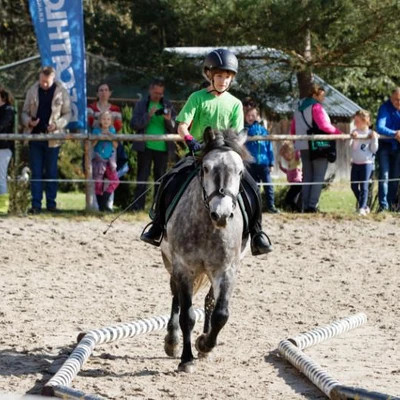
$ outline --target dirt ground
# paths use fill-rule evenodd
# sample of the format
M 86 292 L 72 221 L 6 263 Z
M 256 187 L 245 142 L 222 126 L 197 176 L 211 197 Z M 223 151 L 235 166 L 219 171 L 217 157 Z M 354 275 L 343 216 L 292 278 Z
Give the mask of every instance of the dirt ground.
M 323 216 L 290 218 L 284 215 L 264 217 L 264 224 L 274 243 L 274 252 L 267 256 L 253 257 L 249 254 L 243 260 L 230 308 L 230 319 L 222 332 L 212 360 L 198 363 L 195 374 L 176 373 L 179 360 L 166 357 L 163 350 L 164 332 L 156 332 L 126 340 L 99 346 L 72 383 L 73 388 L 110 399 L 324 399 L 324 395 L 303 376 L 279 356 L 276 349 L 280 340 L 359 312 L 366 312 L 369 324 L 305 351 L 309 355 L 341 383 L 400 396 L 400 296 L 399 217 L 389 215 L 378 222 L 372 218 L 343 220 Z M 169 314 L 170 302 L 168 275 L 163 267 L 159 250 L 140 242 L 138 238 L 145 221 L 118 220 L 107 235 L 102 235 L 108 221 L 96 218 L 82 219 L 29 217 L 0 219 L 0 283 L 1 293 L 0 324 L 0 393 L 37 394 L 70 353 L 80 332 L 150 317 Z M 195 307 L 202 307 L 204 291 L 195 298 Z M 194 338 L 200 333 L 201 325 L 196 324 Z M 1 399 L 12 399 L 10 394 Z

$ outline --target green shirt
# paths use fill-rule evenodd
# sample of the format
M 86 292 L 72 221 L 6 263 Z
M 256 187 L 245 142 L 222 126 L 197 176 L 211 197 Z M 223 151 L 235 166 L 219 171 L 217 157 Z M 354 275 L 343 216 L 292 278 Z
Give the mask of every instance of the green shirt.
M 165 127 L 164 118 L 162 115 L 158 116 L 153 114 L 145 130 L 145 134 L 157 135 L 161 135 L 165 134 Z M 167 151 L 167 146 L 166 142 L 160 141 L 146 141 L 146 148 L 153 150 L 162 151 L 164 152 Z M 162 109 L 164 107 L 159 103 L 150 101 L 149 103 L 148 112 L 154 107 L 158 109 Z
M 241 101 L 229 93 L 225 92 L 219 96 L 208 93 L 207 89 L 202 89 L 191 94 L 189 98 L 183 107 L 176 119 L 179 122 L 183 122 L 189 125 L 192 124 L 190 128 L 190 133 L 197 141 L 202 141 L 205 128 L 210 127 L 217 130 L 230 128 L 238 131 L 242 130 L 244 126 L 243 107 Z

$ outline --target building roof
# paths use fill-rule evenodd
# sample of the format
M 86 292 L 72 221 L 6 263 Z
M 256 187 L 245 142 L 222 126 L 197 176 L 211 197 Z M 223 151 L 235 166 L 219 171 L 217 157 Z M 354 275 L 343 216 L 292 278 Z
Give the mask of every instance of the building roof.
M 225 47 L 221 47 L 228 49 L 239 57 L 241 69 L 237 78 L 239 86 L 249 85 L 255 87 L 260 93 L 260 99 L 265 107 L 278 114 L 285 114 L 292 113 L 297 107 L 299 101 L 297 87 L 297 81 L 296 74 L 290 68 L 288 61 L 290 57 L 286 54 L 278 50 L 270 48 L 261 48 L 257 46 L 233 46 Z M 324 87 L 326 92 L 324 107 L 328 114 L 333 117 L 342 117 L 351 118 L 361 107 L 326 82 L 320 76 L 313 74 L 314 82 Z M 163 50 L 185 57 L 196 59 L 202 59 L 216 47 L 171 47 Z

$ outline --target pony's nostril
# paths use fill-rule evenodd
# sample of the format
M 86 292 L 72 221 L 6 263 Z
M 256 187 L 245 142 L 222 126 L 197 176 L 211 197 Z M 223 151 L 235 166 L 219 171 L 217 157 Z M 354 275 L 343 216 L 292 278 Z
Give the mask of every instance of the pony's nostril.
M 212 220 L 217 221 L 218 221 L 219 217 L 218 213 L 214 212 L 210 212 L 212 213 L 210 215 Z
M 232 212 L 229 217 L 229 219 L 232 219 L 234 215 Z

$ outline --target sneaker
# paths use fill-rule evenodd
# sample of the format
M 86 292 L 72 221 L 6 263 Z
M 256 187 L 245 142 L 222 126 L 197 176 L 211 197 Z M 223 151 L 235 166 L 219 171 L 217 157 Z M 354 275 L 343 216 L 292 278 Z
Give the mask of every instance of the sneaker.
M 59 208 L 53 207 L 48 207 L 47 210 L 48 212 L 53 213 L 59 213 L 62 211 L 58 209 Z
M 313 207 L 309 207 L 303 210 L 305 211 L 302 212 L 307 213 L 317 213 L 320 211 L 317 208 Z
M 361 208 L 359 211 L 358 215 L 362 216 L 366 216 L 367 215 L 367 211 L 366 208 Z
M 281 212 L 274 206 L 272 207 L 267 209 L 267 212 L 271 214 L 278 214 Z
M 41 209 L 36 207 L 33 207 L 28 210 L 28 214 L 36 215 L 41 213 Z

